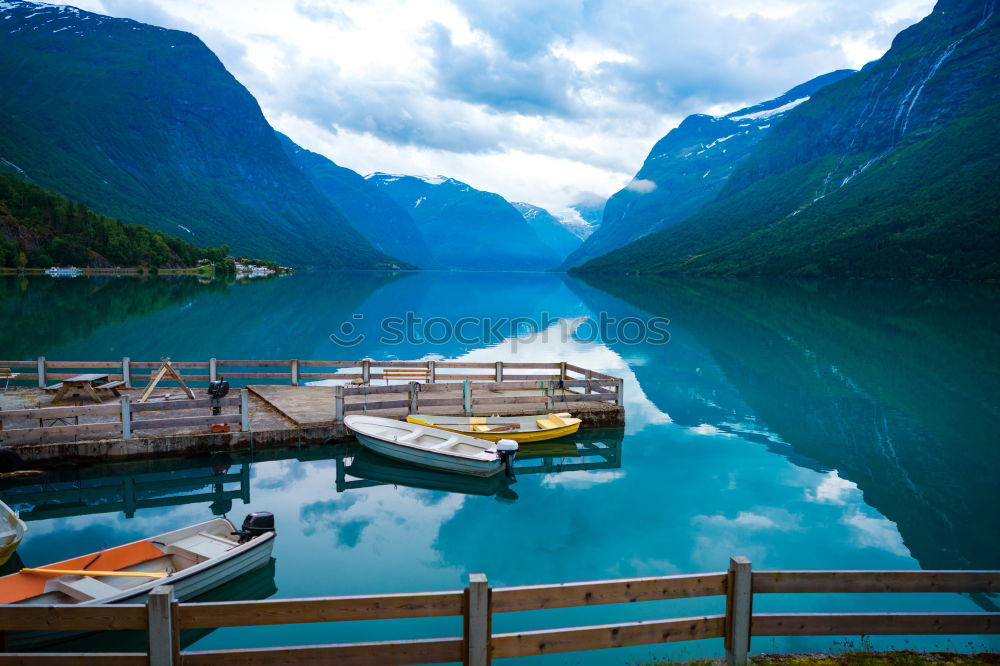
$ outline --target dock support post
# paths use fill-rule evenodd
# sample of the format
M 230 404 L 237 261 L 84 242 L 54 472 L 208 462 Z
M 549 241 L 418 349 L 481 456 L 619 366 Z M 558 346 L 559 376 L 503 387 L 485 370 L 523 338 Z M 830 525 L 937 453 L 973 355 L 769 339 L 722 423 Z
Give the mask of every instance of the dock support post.
M 148 595 L 147 608 L 147 624 L 149 666 L 179 666 L 180 662 L 179 649 L 179 635 L 177 617 L 177 604 L 174 599 L 172 586 L 162 585 L 153 589 Z
M 335 389 L 335 423 L 342 423 L 344 418 L 344 386 L 337 386 Z
M 210 381 L 213 382 L 217 381 L 217 358 L 210 358 L 209 363 L 209 369 Z
M 486 666 L 491 664 L 492 602 L 492 591 L 489 585 L 485 574 L 469 574 L 469 584 L 465 591 L 464 626 L 464 647 L 463 662 L 464 666 Z
M 503 361 L 496 361 L 495 378 L 495 382 L 499 383 L 503 381 Z
M 417 382 L 411 381 L 409 384 L 409 398 L 410 402 L 409 409 L 409 414 L 413 414 L 418 413 L 418 400 L 419 386 Z
M 361 364 L 362 374 L 362 380 L 365 385 L 368 385 L 370 380 L 370 359 L 364 359 Z
M 752 608 L 752 583 L 751 563 L 745 556 L 731 557 L 728 571 L 727 588 L 725 648 L 727 666 L 747 666 L 748 656 L 750 645 L 750 628 Z
M 429 379 L 429 383 L 435 383 L 436 379 L 436 361 L 431 360 L 427 362 Z
M 248 389 L 246 388 L 240 388 L 240 400 L 241 430 L 246 433 L 250 429 Z
M 44 388 L 46 384 L 45 371 L 45 356 L 40 356 L 37 361 L 37 365 L 38 385 L 39 388 Z
M 296 358 L 290 361 L 290 366 L 291 386 L 299 386 L 299 362 Z
M 122 378 L 125 383 L 125 388 L 131 388 L 130 365 L 130 357 L 123 357 L 122 362 Z
M 127 395 L 123 395 L 121 398 L 120 408 L 121 406 L 121 417 L 122 439 L 127 440 L 131 438 L 131 407 L 130 409 L 131 398 Z

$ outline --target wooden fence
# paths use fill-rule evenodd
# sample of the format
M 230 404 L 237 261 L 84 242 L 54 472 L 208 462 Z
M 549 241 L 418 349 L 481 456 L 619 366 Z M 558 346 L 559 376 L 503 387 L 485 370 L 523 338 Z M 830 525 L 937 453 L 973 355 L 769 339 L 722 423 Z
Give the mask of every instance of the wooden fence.
M 0 442 L 7 444 L 57 442 L 73 441 L 81 434 L 103 434 L 128 440 L 134 432 L 171 428 L 225 424 L 244 431 L 249 429 L 248 389 L 240 389 L 238 396 L 222 398 L 217 401 L 207 398 L 190 400 L 156 401 L 143 403 L 133 402 L 128 395 L 122 396 L 119 403 L 41 407 L 0 411 Z M 179 410 L 208 409 L 214 406 L 225 407 L 238 406 L 238 413 L 214 415 L 148 416 L 150 412 L 175 412 Z M 29 419 L 39 421 L 39 427 L 9 427 L 12 421 L 17 426 Z M 109 420 L 81 423 L 80 419 L 114 417 Z
M 748 559 L 735 556 L 725 572 L 491 589 L 484 574 L 472 574 L 465 590 L 428 593 L 208 603 L 177 603 L 169 586 L 155 588 L 146 605 L 64 606 L 0 606 L 0 627 L 6 630 L 140 630 L 148 632 L 148 653 L 81 654 L 51 653 L 0 654 L 0 664 L 37 664 L 68 665 L 84 660 L 104 664 L 171 666 L 221 666 L 231 664 L 399 664 L 461 662 L 474 666 L 484 666 L 497 659 L 707 639 L 723 638 L 729 666 L 746 665 L 751 636 L 931 635 L 1000 634 L 1000 613 L 857 613 L 779 614 L 751 612 L 753 595 L 777 593 L 904 593 L 931 592 L 996 594 L 1000 589 L 1000 571 L 752 571 Z M 180 630 L 433 617 L 463 617 L 463 636 L 387 642 L 181 652 L 178 638 Z M 725 608 L 715 615 L 508 633 L 492 633 L 493 614 L 698 597 L 725 596 Z
M 301 381 L 331 380 L 394 381 L 394 371 L 408 370 L 420 374 L 424 383 L 455 381 L 500 382 L 555 380 L 591 380 L 595 392 L 613 392 L 617 378 L 565 362 L 514 362 L 410 361 L 378 361 L 366 359 L 355 361 L 291 360 L 222 360 L 213 358 L 203 362 L 173 361 L 172 366 L 180 372 L 185 382 L 204 383 L 223 377 L 235 381 L 250 380 L 287 381 L 292 385 L 299 385 Z M 133 361 L 126 356 L 119 361 L 52 361 L 40 357 L 30 361 L 0 361 L 0 367 L 8 367 L 18 374 L 15 382 L 29 382 L 43 388 L 50 382 L 67 379 L 83 372 L 106 371 L 111 381 L 123 380 L 126 387 L 148 381 L 160 365 L 160 361 Z M 171 383 L 167 377 L 161 383 Z

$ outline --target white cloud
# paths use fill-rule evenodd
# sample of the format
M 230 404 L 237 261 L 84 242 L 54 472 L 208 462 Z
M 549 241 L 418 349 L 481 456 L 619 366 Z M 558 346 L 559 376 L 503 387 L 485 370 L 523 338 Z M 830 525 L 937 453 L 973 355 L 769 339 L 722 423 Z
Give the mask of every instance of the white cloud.
M 863 514 L 859 509 L 849 515 L 844 516 L 841 522 L 853 529 L 853 543 L 859 546 L 873 548 L 902 556 L 911 556 L 908 551 L 896 526 L 892 521 L 879 517 L 871 517 Z
M 256 96 L 271 123 L 304 146 L 358 171 L 442 173 L 513 199 L 564 210 L 581 189 L 609 195 L 627 184 L 654 142 L 691 112 L 719 113 L 772 97 L 810 78 L 844 66 L 856 68 L 885 51 L 898 31 L 930 11 L 932 0 L 875 0 L 861 4 L 847 0 L 709 0 L 703 4 L 672 0 L 636 0 L 631 3 L 511 0 L 500 4 L 489 0 L 298 0 L 281 4 L 262 0 L 76 0 L 81 8 L 194 32 L 214 50 L 229 70 Z
M 804 492 L 806 501 L 822 504 L 845 505 L 850 497 L 856 493 L 860 493 L 857 485 L 853 482 L 840 478 L 837 471 L 833 470 L 824 475 L 821 481 L 814 491 L 807 487 Z
M 561 472 L 557 474 L 547 474 L 541 478 L 541 485 L 548 488 L 561 487 L 575 489 L 583 489 L 615 481 L 624 477 L 626 472 L 620 470 L 610 471 L 590 471 L 579 470 L 573 471 Z
M 650 193 L 656 189 L 656 184 L 654 181 L 642 179 L 632 179 L 625 189 L 632 192 L 642 194 Z

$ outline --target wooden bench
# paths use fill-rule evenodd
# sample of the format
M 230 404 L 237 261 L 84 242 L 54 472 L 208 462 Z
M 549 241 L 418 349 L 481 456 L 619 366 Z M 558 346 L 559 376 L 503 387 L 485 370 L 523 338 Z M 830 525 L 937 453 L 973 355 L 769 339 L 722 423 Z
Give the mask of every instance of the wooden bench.
M 118 387 L 125 385 L 127 381 L 121 380 L 117 380 L 115 381 L 110 381 L 95 387 L 96 390 L 109 390 L 116 396 L 121 396 L 120 392 L 118 391 Z
M 428 383 L 431 379 L 431 373 L 429 369 L 423 368 L 384 368 L 382 371 L 383 377 L 388 385 L 390 379 L 409 380 L 421 380 Z
M 4 393 L 8 389 L 10 380 L 15 378 L 19 376 L 19 373 L 12 372 L 10 368 L 0 368 L 0 379 L 5 379 L 6 381 L 4 389 Z

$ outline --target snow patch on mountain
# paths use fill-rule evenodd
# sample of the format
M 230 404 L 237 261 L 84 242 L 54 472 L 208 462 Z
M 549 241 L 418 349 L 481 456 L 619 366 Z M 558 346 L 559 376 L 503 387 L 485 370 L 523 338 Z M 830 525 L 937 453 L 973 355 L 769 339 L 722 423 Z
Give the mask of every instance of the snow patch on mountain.
M 775 108 L 742 115 L 735 115 L 725 116 L 730 120 L 736 121 L 743 120 L 761 120 L 770 118 L 782 114 L 807 101 L 811 97 L 807 96 L 792 101 L 781 106 Z

